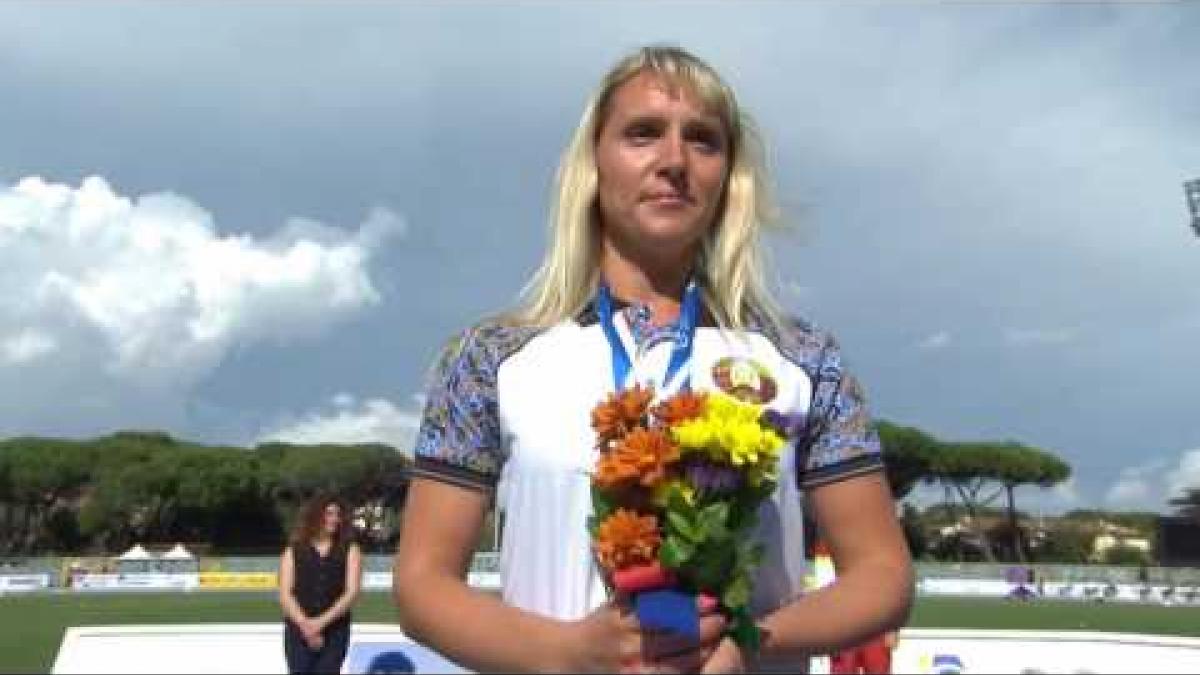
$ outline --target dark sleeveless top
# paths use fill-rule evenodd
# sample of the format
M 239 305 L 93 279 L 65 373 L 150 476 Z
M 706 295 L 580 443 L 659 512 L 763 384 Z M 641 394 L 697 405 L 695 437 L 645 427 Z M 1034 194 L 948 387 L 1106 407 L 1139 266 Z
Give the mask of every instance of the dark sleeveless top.
M 331 546 L 327 556 L 321 556 L 313 544 L 309 543 L 301 546 L 292 545 L 295 575 L 294 596 L 306 615 L 310 617 L 318 616 L 334 605 L 345 590 L 345 579 L 349 545 Z M 350 615 L 348 611 L 344 616 L 330 624 L 331 629 L 350 623 Z

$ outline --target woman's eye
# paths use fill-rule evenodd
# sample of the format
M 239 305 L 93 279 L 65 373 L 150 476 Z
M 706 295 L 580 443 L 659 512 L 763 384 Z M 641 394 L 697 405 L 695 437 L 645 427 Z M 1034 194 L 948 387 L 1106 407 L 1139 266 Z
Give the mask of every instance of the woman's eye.
M 626 133 L 627 138 L 635 142 L 646 142 L 653 139 L 657 134 L 656 129 L 649 125 L 636 125 L 629 128 Z
M 699 132 L 691 135 L 691 142 L 704 152 L 711 153 L 719 152 L 723 147 L 720 137 L 715 132 Z

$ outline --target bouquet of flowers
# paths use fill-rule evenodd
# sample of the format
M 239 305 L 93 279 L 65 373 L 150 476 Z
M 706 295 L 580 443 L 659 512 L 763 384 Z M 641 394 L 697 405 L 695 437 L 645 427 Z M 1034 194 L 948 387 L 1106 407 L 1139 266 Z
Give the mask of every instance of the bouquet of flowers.
M 702 594 L 716 598 L 721 611 L 730 619 L 728 634 L 746 649 L 758 649 L 761 637 L 749 609 L 753 575 L 763 551 L 750 537 L 760 504 L 773 493 L 777 480 L 777 459 L 786 439 L 785 419 L 777 413 L 724 394 L 681 392 L 653 406 L 654 390 L 636 386 L 611 395 L 592 410 L 592 426 L 596 430 L 599 454 L 592 476 L 594 514 L 589 523 L 595 554 L 609 588 L 631 596 L 642 627 L 670 629 L 695 636 L 699 631 L 695 597 Z

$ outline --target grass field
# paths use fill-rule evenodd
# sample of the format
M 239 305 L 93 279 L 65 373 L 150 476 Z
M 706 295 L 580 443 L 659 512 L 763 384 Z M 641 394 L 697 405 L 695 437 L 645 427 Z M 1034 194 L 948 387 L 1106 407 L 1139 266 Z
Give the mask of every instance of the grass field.
M 51 668 L 65 628 L 72 626 L 133 624 L 274 622 L 280 619 L 274 593 L 209 592 L 189 594 L 119 594 L 16 595 L 0 597 L 0 672 L 45 673 Z M 909 625 L 916 627 L 1076 630 L 1127 632 L 1200 637 L 1200 608 L 1141 605 L 1103 605 L 1055 601 L 1037 601 L 1023 604 L 1000 600 L 943 598 L 920 598 Z M 356 620 L 385 624 L 396 620 L 396 613 L 386 592 L 365 592 L 355 610 Z

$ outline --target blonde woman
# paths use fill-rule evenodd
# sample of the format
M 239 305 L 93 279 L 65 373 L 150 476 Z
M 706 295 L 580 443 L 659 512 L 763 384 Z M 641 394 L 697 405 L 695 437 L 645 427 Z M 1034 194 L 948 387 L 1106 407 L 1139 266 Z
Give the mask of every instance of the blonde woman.
M 806 323 L 785 318 L 766 286 L 758 247 L 761 231 L 772 219 L 760 147 L 732 91 L 709 65 L 681 49 L 649 46 L 621 60 L 601 82 L 562 158 L 549 249 L 517 309 L 467 329 L 447 346 L 435 367 L 416 450 L 417 458 L 394 568 L 394 592 L 407 633 L 471 669 L 515 671 L 736 672 L 750 667 L 804 670 L 809 656 L 852 645 L 904 622 L 911 599 L 911 566 L 883 475 L 878 439 L 871 431 L 861 386 L 845 369 L 835 340 Z M 590 409 L 608 393 L 635 383 L 652 384 L 661 397 L 682 389 L 736 392 L 788 416 L 793 422 L 792 450 L 781 459 L 781 486 L 760 516 L 760 536 L 768 551 L 756 580 L 753 605 L 766 636 L 759 654 L 744 654 L 723 632 L 727 625 L 719 613 L 702 614 L 698 642 L 642 630 L 626 605 L 608 598 L 593 559 L 585 523 L 591 512 L 588 472 L 595 461 Z M 494 498 L 505 514 L 500 598 L 473 590 L 463 580 L 483 519 Z M 802 497 L 808 498 L 840 572 L 835 584 L 803 597 Z

